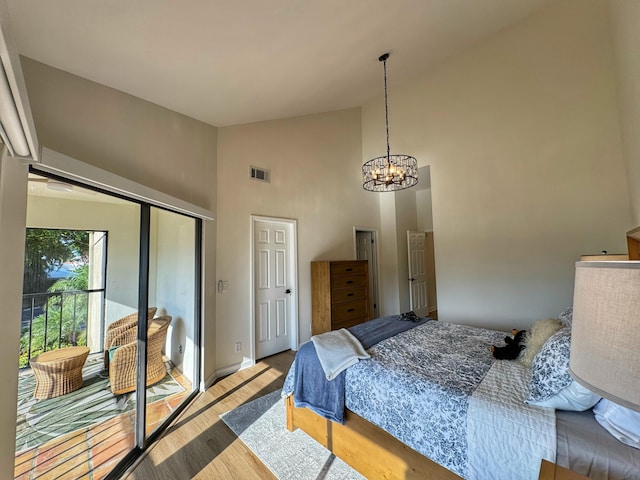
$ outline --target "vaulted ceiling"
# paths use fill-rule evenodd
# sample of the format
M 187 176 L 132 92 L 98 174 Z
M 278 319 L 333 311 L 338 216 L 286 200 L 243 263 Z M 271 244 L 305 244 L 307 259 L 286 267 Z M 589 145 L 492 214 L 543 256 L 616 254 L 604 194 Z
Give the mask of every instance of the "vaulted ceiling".
M 455 55 L 517 22 L 554 0 L 153 0 L 8 0 L 15 41 L 21 54 L 49 65 L 114 88 L 216 126 L 224 126 L 356 107 L 382 93 L 382 68 L 377 59 L 382 53 L 389 52 L 388 71 L 390 93 Z

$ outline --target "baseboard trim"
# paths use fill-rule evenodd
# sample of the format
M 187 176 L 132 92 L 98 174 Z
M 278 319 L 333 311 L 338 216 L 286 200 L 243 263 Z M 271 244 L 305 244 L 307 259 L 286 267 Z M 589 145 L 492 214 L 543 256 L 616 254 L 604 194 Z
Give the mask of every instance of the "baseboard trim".
M 244 369 L 254 366 L 255 362 L 250 359 L 246 359 L 242 362 L 233 364 L 215 371 L 214 374 L 208 377 L 205 382 L 205 390 L 211 386 L 219 379 L 226 376 Z
M 242 369 L 243 367 L 241 363 L 236 363 L 220 369 L 219 369 L 215 371 L 215 377 L 214 381 L 222 377 L 229 375 L 238 371 Z
M 214 373 L 210 375 L 205 379 L 201 383 L 201 391 L 205 391 L 207 389 L 212 386 L 219 377 L 216 371 Z

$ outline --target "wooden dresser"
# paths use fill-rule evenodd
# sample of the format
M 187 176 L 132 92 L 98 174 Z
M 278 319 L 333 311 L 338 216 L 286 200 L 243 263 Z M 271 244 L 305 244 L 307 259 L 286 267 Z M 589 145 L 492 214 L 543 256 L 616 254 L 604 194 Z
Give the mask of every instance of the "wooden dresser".
M 368 261 L 364 260 L 354 260 L 352 261 L 317 261 L 311 262 L 312 306 L 312 335 L 317 335 L 332 330 L 350 327 L 368 320 L 370 315 L 369 308 Z

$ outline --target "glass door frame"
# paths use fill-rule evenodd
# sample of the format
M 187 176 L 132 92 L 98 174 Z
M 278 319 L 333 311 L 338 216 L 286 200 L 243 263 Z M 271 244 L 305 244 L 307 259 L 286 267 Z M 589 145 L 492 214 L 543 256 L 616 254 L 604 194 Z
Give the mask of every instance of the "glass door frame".
M 38 169 L 36 165 L 30 165 L 29 172 L 103 194 L 119 198 L 138 205 L 140 209 L 140 226 L 138 278 L 138 346 L 137 371 L 141 373 L 137 376 L 136 395 L 136 408 L 135 439 L 133 447 L 103 479 L 107 480 L 115 480 L 121 477 L 152 443 L 156 441 L 166 428 L 184 409 L 187 405 L 198 393 L 201 380 L 202 279 L 203 219 L 184 212 L 104 189 L 61 175 Z M 195 228 L 194 259 L 194 372 L 191 392 L 187 395 L 181 404 L 164 419 L 161 427 L 146 435 L 145 430 L 146 420 L 146 340 L 148 323 L 147 315 L 149 288 L 150 253 L 150 226 L 151 208 L 157 208 L 193 219 Z
M 115 480 L 121 477 L 134 462 L 139 458 L 149 445 L 154 443 L 163 432 L 166 427 L 183 411 L 186 406 L 198 393 L 198 389 L 201 379 L 201 323 L 202 301 L 202 219 L 145 202 L 138 201 L 140 208 L 140 245 L 139 268 L 138 317 L 138 363 L 137 368 L 140 373 L 137 379 L 136 398 L 135 446 L 114 468 L 110 473 L 105 476 L 105 480 Z M 162 427 L 157 429 L 147 436 L 145 432 L 146 424 L 146 348 L 142 348 L 146 343 L 146 337 L 148 325 L 147 313 L 148 303 L 150 259 L 150 223 L 152 207 L 161 209 L 194 219 L 195 224 L 195 240 L 194 251 L 195 255 L 194 304 L 194 320 L 195 370 L 194 375 L 193 390 L 178 407 L 165 418 Z

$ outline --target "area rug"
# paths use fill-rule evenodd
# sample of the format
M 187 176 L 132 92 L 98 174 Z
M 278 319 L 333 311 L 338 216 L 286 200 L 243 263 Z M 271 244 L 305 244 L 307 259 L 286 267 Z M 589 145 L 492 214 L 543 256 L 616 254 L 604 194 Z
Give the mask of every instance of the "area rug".
M 278 478 L 282 480 L 322 480 L 326 479 L 345 480 L 361 480 L 365 478 L 314 440 L 300 429 L 290 432 L 285 427 L 285 406 L 278 390 L 265 396 L 252 401 L 222 415 L 222 419 L 231 429 L 260 459 L 274 474 Z
M 102 357 L 97 355 L 88 359 L 83 370 L 83 386 L 74 392 L 50 399 L 38 400 L 32 397 L 36 379 L 31 371 L 22 372 L 19 377 L 18 412 L 16 438 L 16 452 L 35 447 L 62 435 L 103 422 L 116 416 L 135 409 L 135 391 L 129 394 L 114 396 L 109 387 L 108 371 L 104 370 Z M 163 380 L 157 384 L 147 388 L 147 403 L 154 402 L 178 393 L 184 392 L 185 388 L 176 381 L 171 375 L 167 374 Z

